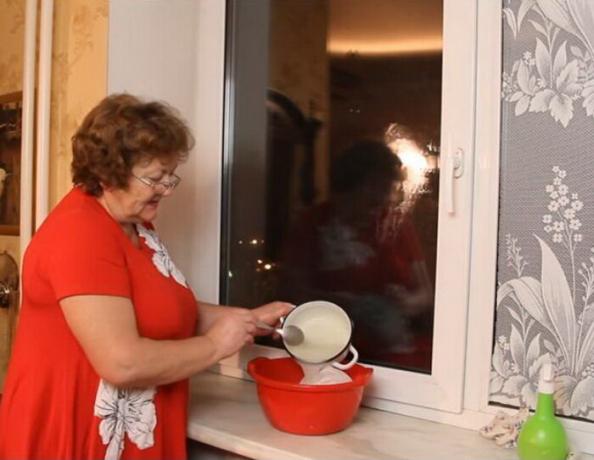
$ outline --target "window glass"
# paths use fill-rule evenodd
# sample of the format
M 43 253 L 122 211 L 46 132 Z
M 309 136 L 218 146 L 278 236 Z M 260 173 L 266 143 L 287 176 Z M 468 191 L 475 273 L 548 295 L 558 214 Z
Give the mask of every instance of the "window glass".
M 276 299 L 298 303 L 321 299 L 332 301 L 345 309 L 355 324 L 354 342 L 364 362 L 424 372 L 431 370 L 437 240 L 442 64 L 442 1 L 374 0 L 252 0 L 248 2 L 232 1 L 228 3 L 226 152 L 225 161 L 221 299 L 228 304 L 253 307 Z

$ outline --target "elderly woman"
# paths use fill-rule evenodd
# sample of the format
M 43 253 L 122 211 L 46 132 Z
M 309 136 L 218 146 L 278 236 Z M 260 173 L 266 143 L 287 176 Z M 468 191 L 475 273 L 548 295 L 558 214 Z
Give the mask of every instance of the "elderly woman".
M 178 163 L 186 158 L 192 142 L 188 129 L 169 107 L 157 102 L 145 103 L 130 95 L 117 95 L 106 98 L 87 115 L 73 139 L 73 188 L 53 210 L 34 237 L 26 252 L 23 268 L 23 298 L 18 328 L 0 407 L 0 459 L 185 459 L 185 444 L 188 390 L 188 378 L 239 350 L 258 333 L 257 322 L 262 321 L 272 325 L 292 307 L 280 301 L 251 310 L 198 303 L 181 272 L 175 266 L 150 223 L 156 218 L 161 199 L 170 195 L 181 180 L 175 173 Z

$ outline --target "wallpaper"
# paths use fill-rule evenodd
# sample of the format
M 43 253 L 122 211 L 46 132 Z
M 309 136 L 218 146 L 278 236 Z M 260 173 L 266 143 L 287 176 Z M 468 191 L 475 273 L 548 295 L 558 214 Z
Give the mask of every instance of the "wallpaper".
M 3 43 L 0 47 L 0 95 L 22 91 L 23 46 L 24 42 L 24 16 L 25 0 L 0 0 L 0 43 Z M 0 308 L 0 389 L 3 382 L 9 356 L 13 329 L 16 313 L 14 308 L 10 309 Z M 20 256 L 19 238 L 14 236 L 0 235 L 0 252 L 6 252 L 18 262 Z
M 70 139 L 84 116 L 96 103 L 106 95 L 107 87 L 107 48 L 108 0 L 61 0 L 55 2 L 52 72 L 51 146 L 50 191 L 50 205 L 53 206 L 71 187 L 70 173 L 71 151 Z
M 0 49 L 0 94 L 2 94 L 20 91 L 22 87 L 22 51 L 24 39 L 24 10 L 25 0 L 0 0 L 0 10 L 2 13 L 0 16 L 0 37 L 2 45 Z
M 503 57 L 501 107 L 501 169 L 495 342 L 493 350 L 490 392 L 492 402 L 534 407 L 536 387 L 541 366 L 549 360 L 556 370 L 556 402 L 558 413 L 594 421 L 594 235 L 591 230 L 594 226 L 594 3 L 588 0 L 503 0 Z

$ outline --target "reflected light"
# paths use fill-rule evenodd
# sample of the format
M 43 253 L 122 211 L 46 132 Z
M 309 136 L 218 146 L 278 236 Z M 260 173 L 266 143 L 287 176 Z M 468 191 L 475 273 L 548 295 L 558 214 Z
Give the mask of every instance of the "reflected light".
M 401 161 L 407 173 L 407 188 L 412 192 L 416 190 L 423 185 L 426 179 L 425 173 L 429 166 L 427 159 L 420 148 L 411 140 L 404 138 L 399 138 L 389 143 L 388 145 Z
M 438 168 L 438 157 L 435 155 L 431 155 L 431 154 L 426 157 L 428 166 L 427 167 L 428 170 L 434 170 Z
M 429 37 L 421 39 L 411 40 L 384 41 L 346 40 L 328 40 L 327 49 L 330 54 L 340 54 L 355 53 L 361 55 L 373 55 L 377 56 L 388 55 L 396 55 L 430 53 L 437 53 L 442 51 L 443 47 L 442 37 Z

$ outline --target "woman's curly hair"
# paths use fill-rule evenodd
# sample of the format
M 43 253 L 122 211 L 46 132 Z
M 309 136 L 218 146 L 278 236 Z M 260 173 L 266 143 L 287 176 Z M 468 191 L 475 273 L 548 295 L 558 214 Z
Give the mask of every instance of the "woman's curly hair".
M 81 185 L 88 194 L 95 196 L 102 196 L 104 186 L 126 189 L 134 165 L 142 161 L 156 158 L 168 160 L 174 158 L 179 161 L 185 160 L 194 142 L 188 127 L 173 108 L 161 102 L 145 102 L 136 97 L 126 94 L 116 94 L 107 97 L 88 113 L 72 139 L 73 158 L 72 163 L 72 178 L 74 184 Z
M 337 156 L 331 165 L 330 178 L 330 186 L 332 191 L 336 193 L 343 193 L 355 190 L 367 181 L 379 178 L 390 179 L 396 181 L 403 180 L 401 161 L 384 142 L 365 139 L 357 141 Z

